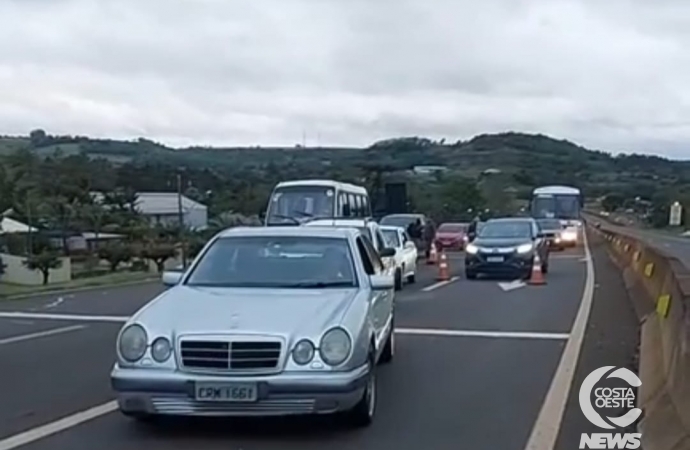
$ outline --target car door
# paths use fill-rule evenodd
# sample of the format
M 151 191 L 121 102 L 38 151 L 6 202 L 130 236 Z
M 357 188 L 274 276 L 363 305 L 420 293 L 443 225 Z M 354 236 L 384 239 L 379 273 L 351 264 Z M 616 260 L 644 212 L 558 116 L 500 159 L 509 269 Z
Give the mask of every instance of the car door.
M 416 269 L 417 253 L 416 247 L 414 243 L 406 232 L 401 230 L 399 234 L 400 241 L 402 242 L 405 265 L 408 274 L 412 273 L 416 273 Z
M 378 255 L 380 251 L 384 248 L 386 248 L 385 239 L 382 232 L 379 227 L 373 227 L 372 234 L 376 242 L 375 241 L 374 249 Z M 387 257 L 385 258 L 381 258 L 379 259 L 382 263 L 386 273 L 392 276 L 395 272 L 396 266 L 394 257 Z
M 375 291 L 372 296 L 373 300 L 372 308 L 373 314 L 373 322 L 377 338 L 377 346 L 385 336 L 386 327 L 393 312 L 394 290 L 387 290 Z M 387 275 L 386 271 L 376 249 L 367 238 L 362 238 L 361 241 L 372 268 L 374 275 Z

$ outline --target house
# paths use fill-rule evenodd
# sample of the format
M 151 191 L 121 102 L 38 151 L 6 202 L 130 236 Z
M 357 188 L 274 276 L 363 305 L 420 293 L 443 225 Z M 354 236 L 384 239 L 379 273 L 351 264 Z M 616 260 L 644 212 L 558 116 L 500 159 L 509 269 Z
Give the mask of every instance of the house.
M 158 225 L 165 226 L 178 226 L 179 222 L 180 209 L 179 200 L 181 200 L 181 207 L 184 226 L 194 230 L 200 230 L 205 229 L 208 225 L 208 215 L 206 206 L 183 195 L 178 196 L 177 192 L 138 192 L 136 195 L 136 201 L 135 208 L 142 216 L 146 217 L 152 226 Z M 91 194 L 95 201 L 102 202 L 103 194 L 95 192 Z
M 151 225 L 176 226 L 179 224 L 179 201 L 177 193 L 159 192 L 142 192 L 137 194 L 137 199 L 136 208 L 141 214 L 149 219 Z M 181 194 L 181 207 L 184 226 L 190 229 L 197 230 L 205 229 L 208 224 L 208 215 L 206 206 Z

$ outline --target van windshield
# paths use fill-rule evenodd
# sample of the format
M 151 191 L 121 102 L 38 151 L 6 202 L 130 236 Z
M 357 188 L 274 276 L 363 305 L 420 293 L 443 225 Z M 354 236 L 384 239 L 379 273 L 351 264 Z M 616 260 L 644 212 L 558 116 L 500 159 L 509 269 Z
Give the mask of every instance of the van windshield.
M 266 219 L 267 225 L 294 225 L 296 221 L 300 221 L 307 218 L 320 217 L 333 217 L 335 209 L 335 191 L 332 187 L 322 186 L 291 186 L 275 189 L 270 199 Z

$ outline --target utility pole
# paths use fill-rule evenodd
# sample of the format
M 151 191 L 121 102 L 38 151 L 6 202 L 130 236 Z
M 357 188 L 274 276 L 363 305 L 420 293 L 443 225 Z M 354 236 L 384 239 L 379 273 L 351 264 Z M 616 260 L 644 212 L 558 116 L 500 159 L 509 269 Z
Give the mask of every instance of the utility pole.
M 178 240 L 180 245 L 182 261 L 183 267 L 186 267 L 187 263 L 185 246 L 184 239 L 184 216 L 182 204 L 182 175 L 179 171 L 177 174 L 177 189 L 178 211 Z

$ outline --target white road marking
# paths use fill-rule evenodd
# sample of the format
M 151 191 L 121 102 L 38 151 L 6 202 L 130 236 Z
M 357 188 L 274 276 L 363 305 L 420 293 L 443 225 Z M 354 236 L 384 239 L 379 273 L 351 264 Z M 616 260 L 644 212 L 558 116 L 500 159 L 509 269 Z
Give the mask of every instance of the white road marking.
M 566 340 L 570 336 L 566 333 L 523 332 L 493 331 L 467 330 L 437 329 L 419 328 L 396 328 L 395 333 L 400 334 L 438 336 L 455 337 L 474 337 L 497 338 L 532 339 Z
M 509 291 L 527 286 L 525 282 L 521 280 L 514 280 L 510 282 L 501 282 L 497 283 L 499 287 L 505 291 Z
M 447 280 L 438 282 L 421 289 L 421 291 L 425 292 L 429 292 L 439 288 L 447 285 L 456 281 L 460 278 L 459 276 L 455 276 Z
M 57 300 L 54 301 L 46 305 L 45 306 L 46 309 L 50 309 L 55 307 L 64 302 L 64 298 L 62 297 L 58 297 Z
M 111 401 L 106 403 L 41 426 L 26 431 L 4 439 L 0 441 L 0 450 L 11 450 L 31 443 L 49 436 L 63 431 L 117 410 L 117 401 Z
M 130 318 L 127 316 L 114 316 L 92 315 L 60 314 L 59 314 L 24 312 L 0 312 L 0 318 L 21 319 L 35 319 L 56 320 L 75 321 L 98 322 L 115 322 L 120 323 L 125 322 Z
M 533 427 L 530 437 L 526 446 L 526 450 L 553 450 L 561 425 L 568 395 L 573 383 L 573 379 L 591 310 L 593 298 L 595 274 L 591 255 L 585 232 L 584 237 L 584 246 L 587 263 L 587 271 L 584 289 L 579 309 L 572 327 L 571 333 L 537 419 Z
M 30 340 L 64 333 L 80 330 L 86 328 L 86 325 L 75 325 L 71 326 L 59 328 L 38 332 L 6 338 L 0 340 L 0 345 L 8 344 Z
M 572 254 L 570 255 L 549 255 L 549 259 L 576 259 L 585 260 L 586 258 L 587 257 L 580 254 Z

